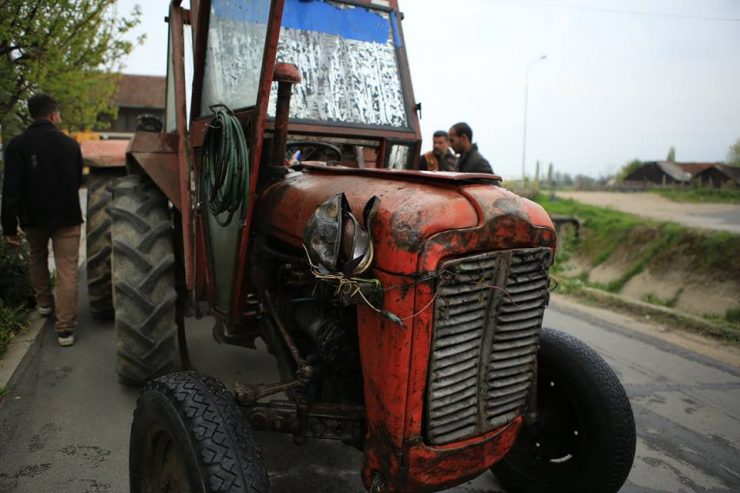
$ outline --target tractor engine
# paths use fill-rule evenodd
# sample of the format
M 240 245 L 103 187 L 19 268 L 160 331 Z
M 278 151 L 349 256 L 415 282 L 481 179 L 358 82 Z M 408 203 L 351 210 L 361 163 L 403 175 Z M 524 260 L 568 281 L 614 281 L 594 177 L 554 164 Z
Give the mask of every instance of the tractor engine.
M 274 257 L 274 250 L 263 246 L 258 254 L 268 259 L 272 256 L 270 272 L 276 272 L 274 283 L 271 288 L 280 321 L 290 334 L 298 350 L 319 373 L 310 387 L 309 397 L 319 402 L 337 402 L 349 404 L 362 404 L 362 378 L 359 353 L 355 307 L 344 305 L 331 288 L 317 282 L 308 269 L 305 260 L 298 257 L 289 263 Z M 290 371 L 294 373 L 298 369 L 291 366 Z

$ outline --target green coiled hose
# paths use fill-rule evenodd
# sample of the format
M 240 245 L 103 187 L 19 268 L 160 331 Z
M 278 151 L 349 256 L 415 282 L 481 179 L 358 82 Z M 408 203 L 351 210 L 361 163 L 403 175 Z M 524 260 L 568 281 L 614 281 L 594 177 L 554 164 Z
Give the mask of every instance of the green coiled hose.
M 222 105 L 217 105 L 210 108 L 214 111 L 214 116 L 209 125 L 203 144 L 200 163 L 201 189 L 207 192 L 208 209 L 221 227 L 230 224 L 236 211 L 240 211 L 239 220 L 243 221 L 248 203 L 250 171 L 248 149 L 244 132 L 241 123 L 228 108 Z M 221 217 L 224 213 L 228 213 L 225 217 Z

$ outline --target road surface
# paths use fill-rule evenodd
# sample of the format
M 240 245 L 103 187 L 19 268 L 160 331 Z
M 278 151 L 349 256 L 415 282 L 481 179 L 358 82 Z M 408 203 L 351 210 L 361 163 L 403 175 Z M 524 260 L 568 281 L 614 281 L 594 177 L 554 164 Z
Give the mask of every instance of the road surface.
M 627 193 L 615 192 L 557 191 L 557 197 L 570 198 L 587 204 L 611 208 L 640 216 L 663 221 L 674 221 L 689 227 L 740 233 L 740 204 L 714 204 L 674 202 L 655 193 L 641 192 Z
M 563 329 L 585 340 L 601 353 L 616 370 L 625 385 L 633 405 L 639 434 L 637 457 L 623 493 L 672 492 L 740 492 L 740 360 L 737 352 L 668 334 L 654 337 L 655 327 L 578 305 L 556 297 L 546 316 L 546 325 Z M 93 322 L 82 308 L 77 343 L 73 348 L 58 348 L 48 321 L 34 348 L 14 377 L 0 407 L 0 492 L 27 493 L 51 492 L 112 493 L 128 491 L 127 465 L 129 429 L 138 391 L 118 385 L 115 374 L 113 329 L 110 323 Z M 311 442 L 305 447 L 294 446 L 290 437 L 259 432 L 256 439 L 263 446 L 273 493 L 311 492 L 348 493 L 363 491 L 359 477 L 361 453 L 332 442 Z M 218 345 L 211 341 L 209 320 L 187 320 L 192 358 L 196 368 L 232 383 L 236 380 L 270 381 L 274 375 L 268 353 Z M 503 492 L 491 473 L 487 473 L 473 481 L 449 491 L 459 493 Z M 711 358 L 664 340 L 669 335 L 686 347 L 700 347 L 713 353 Z M 80 291 L 80 307 L 87 306 L 84 290 Z

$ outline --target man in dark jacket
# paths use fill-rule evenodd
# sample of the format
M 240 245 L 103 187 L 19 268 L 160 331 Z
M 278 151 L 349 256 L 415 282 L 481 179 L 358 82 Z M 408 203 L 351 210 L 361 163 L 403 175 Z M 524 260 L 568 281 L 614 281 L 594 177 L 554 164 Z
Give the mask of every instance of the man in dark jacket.
M 486 173 L 493 174 L 493 171 L 488 161 L 479 153 L 477 145 L 472 143 L 473 132 L 469 125 L 463 122 L 461 122 L 452 126 L 449 132 L 450 144 L 454 151 L 460 155 L 455 171 L 459 172 L 480 173 Z
M 78 256 L 82 218 L 78 195 L 82 174 L 82 159 L 80 147 L 76 141 L 62 133 L 56 126 L 61 120 L 58 105 L 51 97 L 39 93 L 28 100 L 28 110 L 34 121 L 23 134 L 12 139 L 4 149 L 5 171 L 3 188 L 1 217 L 4 239 L 10 246 L 20 246 L 18 226 L 25 232 L 30 248 L 30 272 L 39 313 L 46 317 L 56 308 L 56 329 L 59 346 L 74 345 L 74 331 L 77 325 L 77 304 Z M 49 280 L 48 261 L 48 243 L 51 238 L 58 279 L 55 301 Z

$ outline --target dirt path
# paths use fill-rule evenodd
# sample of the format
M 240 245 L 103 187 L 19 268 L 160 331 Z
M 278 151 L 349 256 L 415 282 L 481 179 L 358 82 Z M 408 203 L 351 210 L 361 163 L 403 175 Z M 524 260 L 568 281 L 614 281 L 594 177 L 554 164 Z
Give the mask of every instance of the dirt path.
M 573 199 L 587 204 L 611 208 L 625 212 L 663 221 L 674 221 L 689 227 L 727 231 L 740 234 L 740 204 L 702 204 L 673 202 L 657 194 L 642 192 L 637 193 L 605 192 L 563 191 L 556 194 L 560 197 Z

